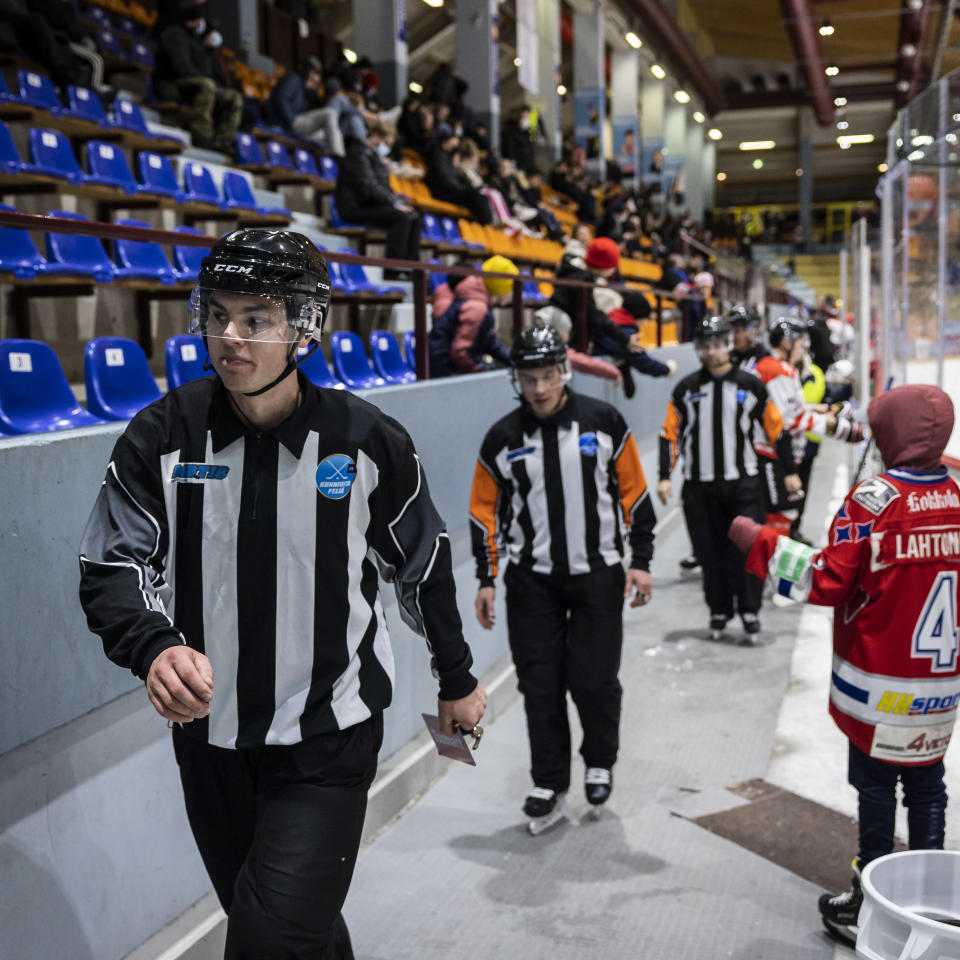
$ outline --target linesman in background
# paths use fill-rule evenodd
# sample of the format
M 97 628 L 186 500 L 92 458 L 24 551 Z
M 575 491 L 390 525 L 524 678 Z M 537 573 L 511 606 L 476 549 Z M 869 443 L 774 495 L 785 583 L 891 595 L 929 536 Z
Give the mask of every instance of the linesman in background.
M 295 368 L 298 348 L 318 347 L 330 296 L 329 269 L 317 249 L 301 234 L 259 229 L 237 230 L 217 242 L 203 262 L 191 303 L 193 329 L 203 336 L 215 375 L 176 388 L 135 416 L 115 447 L 82 541 L 80 596 L 91 630 L 99 635 L 109 658 L 144 681 L 151 704 L 171 725 L 192 834 L 227 917 L 226 960 L 348 960 L 354 956 L 341 910 L 351 879 L 393 684 L 394 665 L 378 592 L 378 573 L 394 584 L 404 620 L 427 639 L 439 685 L 439 717 L 445 733 L 474 728 L 483 714 L 486 694 L 470 672 L 472 660 L 460 628 L 447 534 L 429 496 L 419 460 L 402 426 L 350 392 L 319 389 Z
M 762 523 L 766 512 L 758 461 L 752 440 L 755 427 L 762 431 L 784 463 L 793 464 L 790 436 L 784 431 L 782 418 L 759 378 L 735 366 L 731 360 L 732 338 L 730 321 L 720 316 L 705 319 L 694 333 L 694 345 L 703 366 L 680 381 L 671 395 L 661 433 L 658 496 L 665 505 L 672 495 L 671 474 L 681 453 L 683 457 L 683 508 L 695 553 L 702 566 L 704 595 L 710 611 L 709 628 L 716 640 L 737 611 L 740 615 L 748 642 L 760 632 L 759 612 L 762 599 L 762 585 L 758 578 L 747 575 L 743 558 L 727 539 L 727 530 L 734 517 L 741 514 Z
M 512 347 L 514 385 L 522 404 L 492 426 L 483 442 L 472 485 L 470 515 L 472 543 L 480 585 L 475 612 L 485 630 L 493 627 L 495 587 L 502 547 L 508 559 L 504 576 L 509 639 L 527 717 L 533 787 L 523 806 L 535 834 L 560 818 L 571 775 L 571 742 L 566 696 L 569 691 L 582 721 L 586 800 L 596 807 L 607 801 L 613 786 L 612 770 L 618 754 L 622 689 L 618 677 L 621 654 L 623 600 L 633 594 L 632 607 L 648 602 L 652 589 L 650 573 L 655 517 L 635 441 L 619 411 L 611 405 L 570 391 L 566 349 L 554 327 L 544 326 L 524 330 Z M 628 529 L 630 561 L 626 574 L 623 567 L 624 527 Z

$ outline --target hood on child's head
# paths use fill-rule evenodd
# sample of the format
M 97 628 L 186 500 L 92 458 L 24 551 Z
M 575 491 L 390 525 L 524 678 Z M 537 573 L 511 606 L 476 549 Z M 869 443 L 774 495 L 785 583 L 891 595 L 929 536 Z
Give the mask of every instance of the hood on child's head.
M 926 469 L 938 466 L 954 426 L 954 409 L 950 397 L 938 386 L 911 384 L 894 388 L 871 400 L 868 406 L 868 421 L 879 451 L 886 466 Z

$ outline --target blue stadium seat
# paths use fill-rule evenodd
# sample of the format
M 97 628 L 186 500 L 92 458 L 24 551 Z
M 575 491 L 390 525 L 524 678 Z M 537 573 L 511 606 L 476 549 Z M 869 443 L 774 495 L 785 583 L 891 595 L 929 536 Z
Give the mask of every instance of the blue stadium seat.
M 330 219 L 331 223 L 334 228 L 343 228 L 356 227 L 361 225 L 348 222 L 342 219 L 339 213 L 334 196 L 330 195 L 329 199 Z
M 112 120 L 116 126 L 131 130 L 153 139 L 162 139 L 151 133 L 148 129 L 140 107 L 132 101 L 118 97 L 114 101 L 111 107 Z
M 178 203 L 183 201 L 184 193 L 178 184 L 172 165 L 168 157 L 148 151 L 139 152 L 137 163 L 140 179 L 140 191 L 149 194 L 156 194 L 173 198 Z
M 437 272 L 430 272 L 428 275 L 428 289 L 431 296 L 439 286 L 446 282 L 446 274 Z M 435 258 L 432 258 L 427 261 L 432 264 L 443 265 L 443 261 Z
M 69 272 L 90 278 L 99 283 L 108 283 L 120 273 L 107 256 L 100 240 L 95 237 L 73 234 L 46 233 L 47 260 L 51 263 L 57 265 Z M 84 221 L 88 219 L 80 214 L 60 210 L 49 211 L 48 216 Z
M 344 280 L 353 286 L 355 292 L 367 291 L 379 296 L 385 296 L 398 293 L 402 294 L 406 293 L 402 287 L 383 284 L 377 284 L 370 281 L 367 276 L 364 267 L 360 264 L 354 264 L 340 263 L 340 270 Z M 337 252 L 353 255 L 357 255 L 357 251 L 344 247 Z
M 19 100 L 29 105 L 45 110 L 53 115 L 58 116 L 62 114 L 64 110 L 50 78 L 29 70 L 19 70 L 18 74 Z
M 118 17 L 115 22 L 115 28 L 119 31 L 135 36 L 141 35 L 141 30 L 135 21 L 128 17 Z
M 228 171 L 224 173 L 223 182 L 225 205 L 226 209 L 236 209 L 251 210 L 261 214 L 270 214 L 291 216 L 290 211 L 283 208 L 259 206 L 256 202 L 249 182 L 244 175 L 236 171 Z
M 379 330 L 373 330 L 369 338 L 370 352 L 376 372 L 388 382 L 396 384 L 414 382 L 416 377 L 404 360 L 398 343 L 395 337 L 387 331 Z
M 359 389 L 386 385 L 386 380 L 371 369 L 361 338 L 355 333 L 347 331 L 336 331 L 331 338 L 331 347 L 334 370 L 337 376 L 351 389 Z
M 126 59 L 127 55 L 115 33 L 110 28 L 103 28 L 97 31 L 96 41 L 98 49 L 100 53 L 109 55 L 119 59 Z
M 0 228 L 0 273 L 10 273 L 21 279 L 31 279 L 38 276 L 69 274 L 69 270 L 47 262 L 37 250 L 27 230 L 12 228 Z M 0 210 L 11 213 L 16 212 L 13 207 L 0 203 Z
M 49 345 L 35 340 L 9 339 L 0 341 L 0 428 L 7 434 L 15 435 L 93 425 L 104 422 L 80 407 L 68 383 L 55 353 Z
M 184 182 L 184 199 L 189 202 L 199 202 L 214 205 L 221 209 L 226 209 L 226 205 L 221 199 L 209 169 L 197 162 L 186 163 L 183 170 Z
M 338 174 L 338 164 L 332 157 L 326 156 L 320 156 L 320 171 L 322 176 L 326 179 L 336 181 Z
M 0 122 L 0 174 L 17 174 L 22 172 L 24 164 L 18 152 L 7 127 L 4 123 Z
M 180 278 L 170 263 L 160 243 L 120 239 L 114 241 L 118 266 L 125 268 L 126 276 L 155 280 L 168 285 L 178 283 Z M 150 228 L 148 223 L 133 219 L 120 219 L 115 222 L 122 226 Z
M 155 67 L 155 57 L 151 48 L 141 41 L 137 41 L 132 44 L 127 58 L 133 62 L 141 64 L 152 69 Z
M 92 4 L 84 9 L 85 15 L 90 19 L 96 22 L 102 27 L 108 28 L 112 26 L 109 16 L 103 8 Z
M 424 212 L 421 216 L 421 236 L 430 243 L 444 243 L 448 242 L 444 236 L 438 219 L 432 214 Z
M 460 245 L 466 245 L 466 242 L 462 236 L 455 220 L 450 217 L 442 217 L 441 224 L 443 238 L 449 243 Z
M 99 97 L 95 92 L 83 87 L 71 85 L 67 88 L 68 106 L 68 112 L 77 117 L 96 123 L 105 128 L 111 128 L 113 125 L 108 118 Z
M 126 420 L 162 395 L 152 374 L 144 351 L 135 341 L 118 337 L 99 337 L 89 341 L 85 349 L 84 369 L 88 409 L 95 415 L 107 420 Z
M 237 160 L 240 165 L 253 165 L 262 166 L 266 164 L 266 160 L 258 142 L 251 134 L 241 131 L 236 134 Z
M 1 71 L 0 73 L 0 102 L 6 102 L 16 98 L 11 96 Z
M 547 299 L 539 289 L 539 284 L 534 281 L 527 281 L 523 283 L 522 292 L 522 300 L 530 302 L 545 302 Z
M 416 366 L 415 355 L 415 346 L 416 342 L 415 331 L 409 330 L 404 332 L 403 337 L 404 352 L 406 361 L 410 369 L 415 371 Z
M 291 161 L 286 149 L 282 144 L 274 140 L 267 141 L 267 162 L 273 167 L 289 170 L 293 169 Z
M 127 161 L 124 151 L 116 144 L 94 140 L 86 143 L 84 149 L 88 171 L 83 182 L 117 188 L 128 194 L 136 194 L 142 189 L 135 179 Z
M 301 148 L 297 148 L 294 153 L 294 167 L 296 171 L 300 173 L 319 177 L 321 174 L 313 154 L 308 150 Z
M 300 368 L 311 382 L 316 385 L 324 388 L 341 390 L 346 389 L 346 385 L 331 374 L 322 350 L 319 346 L 304 360 L 300 364 Z M 303 355 L 307 350 L 298 351 L 298 355 Z
M 212 370 L 204 370 L 207 352 L 200 336 L 186 334 L 172 336 L 167 339 L 165 353 L 166 375 L 170 390 L 197 379 L 212 375 Z
M 29 131 L 29 141 L 32 163 L 22 165 L 24 172 L 41 174 L 65 180 L 70 183 L 78 184 L 83 182 L 84 176 L 68 139 L 58 131 L 40 128 L 34 128 Z
M 189 280 L 193 281 L 197 280 L 202 260 L 209 252 L 208 248 L 195 246 L 175 245 L 173 249 L 174 257 L 174 265 L 181 281 Z M 201 230 L 191 227 L 182 225 L 175 227 L 175 232 L 188 233 L 203 235 Z

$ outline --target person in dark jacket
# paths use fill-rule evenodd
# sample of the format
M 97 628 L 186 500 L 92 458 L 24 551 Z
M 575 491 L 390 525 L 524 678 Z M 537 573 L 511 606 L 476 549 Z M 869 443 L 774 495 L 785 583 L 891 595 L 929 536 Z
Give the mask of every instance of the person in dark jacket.
M 536 170 L 535 159 L 535 149 L 531 134 L 531 110 L 528 104 L 523 104 L 515 113 L 509 122 L 503 126 L 501 149 L 503 157 L 513 160 L 519 170 L 528 174 Z
M 509 295 L 513 282 L 505 278 L 451 275 L 434 293 L 434 318 L 428 341 L 430 355 L 429 366 L 431 378 L 493 370 L 495 364 L 510 366 L 510 350 L 496 335 L 493 315 L 490 309 L 491 299 Z M 495 273 L 518 273 L 517 267 L 505 257 L 495 255 L 483 263 L 483 271 Z M 486 357 L 492 358 L 494 365 L 489 362 Z
M 420 216 L 412 206 L 392 190 L 384 159 L 390 152 L 392 135 L 380 122 L 368 125 L 366 141 L 351 137 L 347 139 L 345 160 L 339 164 L 335 198 L 339 213 L 346 220 L 366 225 L 385 228 L 387 232 L 386 257 L 390 259 L 420 260 Z M 395 279 L 396 272 L 386 270 L 385 279 Z
M 480 191 L 469 185 L 454 164 L 453 155 L 459 144 L 459 138 L 454 134 L 450 134 L 443 138 L 438 137 L 434 142 L 427 158 L 427 173 L 423 181 L 436 199 L 462 205 L 469 209 L 474 220 L 481 224 L 491 224 L 492 218 L 489 203 Z
M 291 132 L 297 119 L 319 111 L 320 105 L 317 94 L 322 82 L 322 66 L 318 58 L 309 57 L 300 64 L 298 70 L 286 73 L 272 88 L 265 107 L 264 115 L 268 124 L 281 127 Z M 310 137 L 309 131 L 298 135 Z
M 210 59 L 202 38 L 207 32 L 203 4 L 181 5 L 179 22 L 169 25 L 159 37 L 154 78 L 155 89 L 162 98 L 192 105 L 193 111 L 190 130 L 194 144 L 200 148 L 217 149 L 231 154 L 235 151 L 236 136 L 242 118 L 243 98 L 239 91 L 224 88 L 218 85 L 211 75 Z

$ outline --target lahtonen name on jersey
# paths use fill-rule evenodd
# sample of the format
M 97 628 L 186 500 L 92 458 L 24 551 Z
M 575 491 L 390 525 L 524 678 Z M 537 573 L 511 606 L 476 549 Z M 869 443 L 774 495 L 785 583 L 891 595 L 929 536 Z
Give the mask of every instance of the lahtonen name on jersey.
M 914 512 L 933 510 L 952 509 L 960 509 L 960 498 L 955 491 L 947 490 L 943 491 L 930 491 L 921 495 L 912 491 L 905 500 L 909 511 Z
M 883 534 L 879 551 L 879 560 L 883 563 L 917 562 L 934 559 L 942 559 L 953 560 L 960 563 L 960 527 L 918 528 L 910 532 L 899 532 L 887 531 Z

